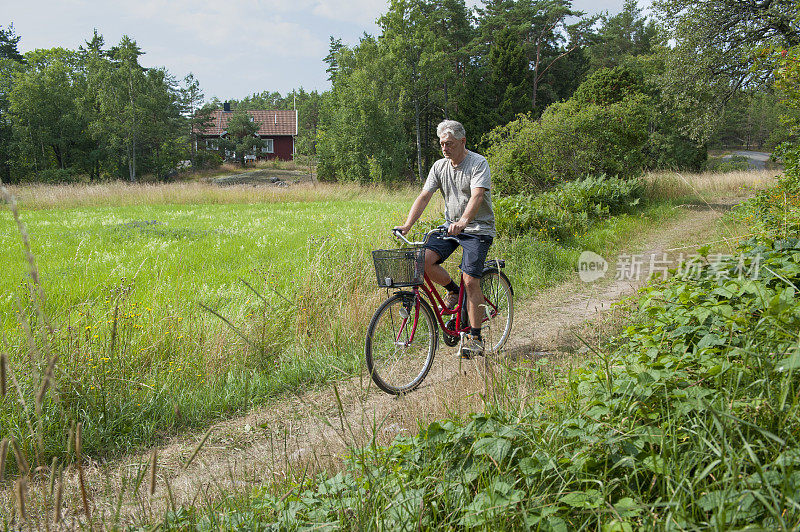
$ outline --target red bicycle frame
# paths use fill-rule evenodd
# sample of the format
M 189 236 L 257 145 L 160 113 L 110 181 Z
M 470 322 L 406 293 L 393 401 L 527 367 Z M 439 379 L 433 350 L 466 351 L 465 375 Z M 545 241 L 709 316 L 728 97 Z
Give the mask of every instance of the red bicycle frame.
M 468 331 L 468 327 L 462 327 L 461 311 L 466 301 L 466 297 L 462 273 L 459 285 L 459 295 L 458 304 L 452 309 L 447 307 L 429 276 L 425 272 L 423 285 L 414 287 L 415 300 L 422 299 L 419 293 L 421 289 L 431 303 L 439 324 L 444 334 L 456 337 L 462 333 Z M 442 316 L 450 316 L 455 314 L 455 325 L 453 329 L 448 328 Z M 492 317 L 497 313 L 497 305 L 484 297 L 484 300 L 488 306 Z M 411 340 L 415 331 L 419 310 L 418 302 L 415 306 L 415 318 L 414 329 L 412 329 Z

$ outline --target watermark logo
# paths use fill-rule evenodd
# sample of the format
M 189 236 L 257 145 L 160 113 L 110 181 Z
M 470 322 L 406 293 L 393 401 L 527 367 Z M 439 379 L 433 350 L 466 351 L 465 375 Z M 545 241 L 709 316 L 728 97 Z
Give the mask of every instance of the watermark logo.
M 666 251 L 648 254 L 622 254 L 617 257 L 614 276 L 615 280 L 636 282 L 653 277 L 664 279 L 673 276 L 697 280 L 704 276 L 711 276 L 717 279 L 759 279 L 762 259 L 761 254 L 743 255 L 709 254 L 705 255 L 680 253 L 670 256 Z M 610 266 L 603 257 L 591 251 L 583 251 L 579 257 L 578 266 L 579 277 L 583 282 L 592 283 L 606 276 Z
M 580 279 L 584 282 L 589 283 L 594 282 L 604 277 L 609 267 L 608 262 L 601 256 L 596 253 L 589 251 L 583 251 L 579 257 L 578 264 L 578 271 Z

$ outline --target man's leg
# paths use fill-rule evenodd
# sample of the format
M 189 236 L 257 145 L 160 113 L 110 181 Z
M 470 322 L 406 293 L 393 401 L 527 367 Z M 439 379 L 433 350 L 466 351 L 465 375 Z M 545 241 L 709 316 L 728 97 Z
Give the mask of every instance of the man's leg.
M 457 305 L 459 288 L 452 280 L 448 272 L 441 266 L 441 262 L 449 257 L 454 251 L 458 247 L 458 243 L 451 240 L 444 240 L 433 234 L 426 245 L 425 264 L 425 270 L 429 278 L 435 283 L 442 285 L 447 289 L 448 293 L 444 300 L 445 305 L 449 308 L 453 308 Z
M 480 283 L 480 279 L 468 274 L 464 273 L 463 280 L 466 290 L 466 294 L 468 302 L 467 308 L 471 327 L 476 329 L 480 328 L 485 316 L 485 310 L 483 306 L 485 303 L 484 296 L 481 289 Z
M 462 343 L 461 356 L 467 358 L 484 353 L 483 341 L 481 337 L 481 329 L 485 315 L 485 302 L 481 287 L 481 282 L 485 260 L 492 242 L 492 238 L 488 236 L 470 235 L 464 235 L 461 239 L 461 244 L 464 251 L 461 268 L 463 275 L 463 282 L 466 291 L 467 307 L 471 331 Z
M 440 285 L 445 286 L 449 284 L 452 280 L 448 272 L 438 263 L 441 258 L 437 252 L 431 249 L 426 249 L 425 260 L 425 272 L 427 273 L 431 280 Z

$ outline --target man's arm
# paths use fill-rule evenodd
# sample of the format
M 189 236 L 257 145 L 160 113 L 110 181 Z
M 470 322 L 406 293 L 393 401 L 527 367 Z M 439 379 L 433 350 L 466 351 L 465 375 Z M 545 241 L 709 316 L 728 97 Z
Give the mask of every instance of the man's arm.
M 448 232 L 452 235 L 459 235 L 469 223 L 474 219 L 477 214 L 478 210 L 484 199 L 484 195 L 487 189 L 480 187 L 471 189 L 471 197 L 463 214 L 459 220 L 450 224 Z
M 415 200 L 410 210 L 406 221 L 404 225 L 395 227 L 395 229 L 400 230 L 403 235 L 407 234 L 415 223 L 423 213 L 433 195 L 434 191 L 423 190 Z

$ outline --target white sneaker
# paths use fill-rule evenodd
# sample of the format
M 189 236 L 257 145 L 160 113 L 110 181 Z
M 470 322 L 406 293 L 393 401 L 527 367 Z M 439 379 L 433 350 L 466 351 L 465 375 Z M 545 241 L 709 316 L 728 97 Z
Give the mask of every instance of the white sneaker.
M 462 337 L 462 341 L 459 354 L 462 359 L 470 359 L 474 357 L 484 355 L 484 343 L 482 339 L 471 335 L 472 334 L 466 334 Z

